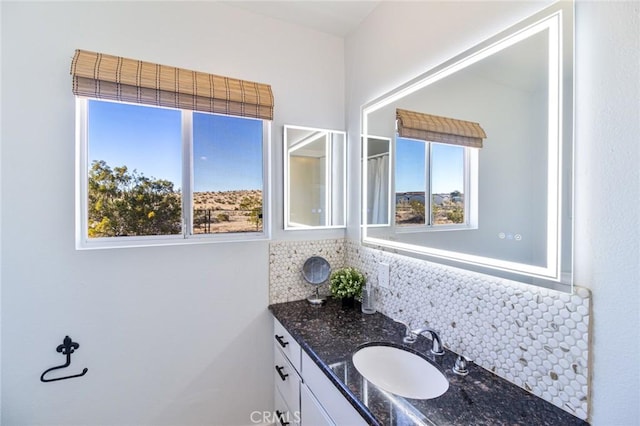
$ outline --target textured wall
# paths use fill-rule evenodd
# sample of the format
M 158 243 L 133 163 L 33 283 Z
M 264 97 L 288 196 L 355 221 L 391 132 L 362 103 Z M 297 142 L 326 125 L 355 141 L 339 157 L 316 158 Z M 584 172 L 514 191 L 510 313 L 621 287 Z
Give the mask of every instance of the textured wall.
M 640 424 L 640 365 L 637 361 L 640 350 L 640 178 L 640 148 L 638 144 L 640 132 L 640 1 L 576 1 L 576 82 L 575 187 L 574 279 L 592 290 L 594 302 L 593 309 L 592 384 L 591 419 L 593 426 L 624 425 Z
M 573 295 L 526 285 L 360 246 L 355 241 L 335 240 L 284 242 L 272 243 L 270 249 L 270 303 L 304 299 L 309 293 L 309 287 L 300 276 L 300 269 L 306 258 L 315 255 L 326 256 L 332 267 L 348 265 L 361 269 L 376 287 L 378 298 L 377 309 L 393 319 L 409 322 L 414 326 L 427 325 L 439 332 L 445 346 L 472 359 L 475 363 L 516 384 L 582 419 L 586 419 L 588 414 L 589 334 L 591 296 L 587 289 L 577 287 Z M 377 286 L 377 266 L 381 261 L 390 265 L 390 285 L 387 290 Z

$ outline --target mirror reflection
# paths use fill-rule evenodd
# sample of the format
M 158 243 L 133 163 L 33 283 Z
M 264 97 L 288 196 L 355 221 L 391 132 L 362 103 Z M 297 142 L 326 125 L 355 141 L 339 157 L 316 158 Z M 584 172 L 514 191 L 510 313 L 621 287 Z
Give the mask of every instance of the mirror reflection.
M 363 226 L 363 242 L 401 250 L 484 272 L 550 287 L 571 282 L 571 264 L 572 86 L 572 12 L 567 5 L 555 5 L 369 104 L 363 110 L 363 135 L 379 135 L 392 140 L 391 150 L 396 160 L 392 162 L 391 219 L 386 226 Z M 438 132 L 453 134 L 461 122 L 477 123 L 486 135 L 478 146 L 459 144 L 438 136 Z M 440 118 L 446 122 L 441 130 L 419 134 L 403 132 L 404 121 L 403 112 L 419 116 Z M 368 215 L 373 205 L 369 161 L 363 167 L 363 180 L 366 184 L 367 225 L 379 224 Z M 364 144 L 364 156 L 368 159 L 370 144 Z
M 372 225 L 389 225 L 390 212 L 391 206 L 391 182 L 390 178 L 391 154 L 391 138 L 373 137 L 366 138 L 367 148 L 367 187 L 368 191 L 366 196 L 367 204 L 366 212 L 367 216 L 367 224 Z
M 285 179 L 285 229 L 299 229 L 341 227 L 345 227 L 345 217 L 346 147 L 346 136 L 345 132 L 288 125 L 284 127 Z

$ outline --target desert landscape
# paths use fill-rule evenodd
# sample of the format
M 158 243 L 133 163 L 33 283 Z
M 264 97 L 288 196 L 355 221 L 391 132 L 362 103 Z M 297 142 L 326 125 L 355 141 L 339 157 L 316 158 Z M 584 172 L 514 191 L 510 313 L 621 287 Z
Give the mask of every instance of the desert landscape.
M 262 190 L 236 190 L 234 191 L 202 192 L 195 192 L 193 200 L 194 218 L 193 233 L 198 234 L 240 232 L 254 232 L 262 230 Z
M 455 193 L 447 194 L 433 194 L 432 212 L 433 216 L 432 225 L 460 224 L 464 222 L 464 195 L 457 191 Z M 405 192 L 403 193 L 396 193 L 396 204 L 395 221 L 397 226 L 419 225 L 425 223 L 425 194 L 422 192 Z

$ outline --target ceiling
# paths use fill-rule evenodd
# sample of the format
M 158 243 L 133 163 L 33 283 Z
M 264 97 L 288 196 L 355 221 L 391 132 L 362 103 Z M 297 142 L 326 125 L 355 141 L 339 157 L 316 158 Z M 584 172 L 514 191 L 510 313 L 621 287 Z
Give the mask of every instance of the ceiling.
M 377 7 L 381 0 L 362 0 L 354 1 L 350 0 L 334 1 L 311 0 L 263 1 L 228 0 L 223 3 L 240 8 L 251 12 L 287 22 L 296 24 L 340 37 L 344 37 L 350 33 Z
M 355 30 L 374 9 L 381 3 L 389 0 L 221 0 L 227 5 L 267 17 L 295 24 L 340 37 L 345 37 Z M 500 55 L 473 68 L 485 78 L 518 87 L 523 90 L 534 91 L 545 83 L 536 77 L 540 75 L 546 76 L 544 69 L 546 62 L 536 60 L 541 56 L 528 53 L 543 51 L 545 44 L 541 46 L 531 46 L 531 49 L 518 49 L 522 54 L 518 57 L 512 56 L 504 60 L 502 64 L 495 63 Z M 537 73 L 530 70 L 541 70 Z

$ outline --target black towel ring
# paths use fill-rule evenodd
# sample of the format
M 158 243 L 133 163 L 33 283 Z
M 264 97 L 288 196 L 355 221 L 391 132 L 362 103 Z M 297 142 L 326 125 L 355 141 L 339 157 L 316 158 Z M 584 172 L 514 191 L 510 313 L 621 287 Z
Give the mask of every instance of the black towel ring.
M 50 368 L 43 372 L 40 378 L 41 382 L 50 382 L 72 378 L 76 377 L 80 377 L 86 374 L 88 370 L 87 367 L 83 369 L 82 373 L 74 375 L 50 379 L 45 379 L 45 375 L 51 371 L 65 368 L 70 366 L 71 360 L 71 354 L 79 348 L 79 343 L 73 342 L 69 336 L 66 336 L 63 341 L 63 344 L 59 345 L 56 349 L 57 352 L 61 353 L 66 356 L 66 363 L 62 365 Z

